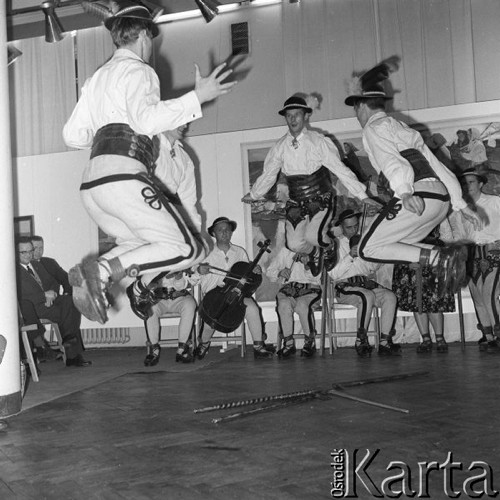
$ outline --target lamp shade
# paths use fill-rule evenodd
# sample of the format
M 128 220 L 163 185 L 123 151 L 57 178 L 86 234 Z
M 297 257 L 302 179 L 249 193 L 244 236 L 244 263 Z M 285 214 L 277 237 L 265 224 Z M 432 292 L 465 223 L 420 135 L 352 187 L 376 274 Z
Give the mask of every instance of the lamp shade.
M 208 24 L 214 17 L 218 15 L 218 6 L 220 6 L 219 2 L 215 0 L 195 0 L 195 1 L 203 16 Z
M 45 40 L 50 43 L 54 43 L 59 41 L 63 39 L 63 28 L 55 12 L 54 2 L 51 0 L 42 3 L 41 8 L 44 13 L 45 17 Z
M 8 44 L 10 45 L 7 45 L 8 57 L 8 65 L 10 65 L 16 61 L 22 54 L 22 52 L 13 45 Z

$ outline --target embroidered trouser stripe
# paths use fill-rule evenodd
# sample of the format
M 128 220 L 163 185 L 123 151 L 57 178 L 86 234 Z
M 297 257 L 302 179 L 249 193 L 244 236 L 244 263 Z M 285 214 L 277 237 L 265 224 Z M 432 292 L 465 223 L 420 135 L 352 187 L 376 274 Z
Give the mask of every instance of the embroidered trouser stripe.
M 436 181 L 418 181 L 419 187 L 430 188 L 416 191 L 414 195 L 425 199 L 425 207 L 422 214 L 418 215 L 404 208 L 399 198 L 393 198 L 379 214 L 362 237 L 358 249 L 360 257 L 367 261 L 387 263 L 398 262 L 407 263 L 418 262 L 420 255 L 421 248 L 427 248 L 431 247 L 420 243 L 431 231 L 438 224 L 446 217 L 449 207 L 449 196 L 443 184 Z
M 81 189 L 82 200 L 90 215 L 103 231 L 116 239 L 117 246 L 102 256 L 106 260 L 117 256 L 125 269 L 133 265 L 139 266 L 139 274 L 149 273 L 153 276 L 163 271 L 173 272 L 185 269 L 200 261 L 205 256 L 203 239 L 191 227 L 190 223 L 182 215 L 182 207 L 176 196 L 171 194 L 159 181 L 144 174 L 140 173 L 112 175 L 90 182 L 82 184 Z
M 340 289 L 338 292 L 341 297 L 343 295 L 346 296 L 356 297 L 360 299 L 361 305 L 360 319 L 358 327 L 364 328 L 364 325 L 368 323 L 367 321 L 369 316 L 371 316 L 371 311 L 372 310 L 368 311 L 367 299 L 365 295 L 362 291 L 358 290 Z M 359 314 L 359 307 L 358 312 Z

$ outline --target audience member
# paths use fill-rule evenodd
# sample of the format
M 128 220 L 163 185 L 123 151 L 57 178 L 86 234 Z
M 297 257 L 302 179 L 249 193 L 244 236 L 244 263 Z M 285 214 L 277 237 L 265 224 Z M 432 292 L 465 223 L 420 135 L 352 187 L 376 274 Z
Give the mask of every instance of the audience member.
M 367 333 L 371 318 L 373 307 L 381 307 L 380 322 L 380 340 L 378 354 L 382 356 L 401 355 L 401 346 L 392 342 L 395 332 L 394 326 L 396 317 L 397 298 L 392 291 L 382 286 L 370 277 L 376 272 L 377 266 L 359 258 L 357 247 L 359 238 L 358 234 L 361 214 L 349 209 L 341 213 L 336 224 L 340 226 L 342 233 L 339 237 L 339 256 L 338 263 L 328 274 L 335 284 L 336 296 L 339 303 L 352 305 L 358 308 L 357 319 L 358 328 L 355 346 L 357 354 L 361 357 L 370 357 L 373 348 L 369 343 Z
M 47 272 L 43 266 L 33 260 L 34 249 L 30 237 L 20 237 L 17 242 L 18 264 L 17 268 L 18 274 L 18 291 L 20 295 L 19 300 L 28 300 L 33 303 L 36 313 L 40 319 L 47 319 L 58 323 L 67 357 L 66 365 L 81 367 L 89 366 L 91 362 L 84 359 L 82 354 L 84 349 L 80 328 L 81 315 L 75 307 L 71 295 L 59 295 L 56 290 L 49 288 L 48 284 L 53 283 L 53 279 Z
M 57 282 L 58 286 L 55 290 L 59 293 L 60 291 L 60 287 L 62 287 L 63 293 L 71 295 L 72 289 L 68 279 L 68 273 L 59 265 L 55 259 L 44 256 L 44 241 L 42 237 L 36 235 L 31 237 L 31 241 L 34 248 L 33 261 L 40 263 L 51 277 Z
M 314 277 L 304 264 L 308 262 L 308 255 L 295 253 L 283 247 L 270 264 L 266 272 L 271 281 L 280 281 L 282 285 L 278 292 L 276 297 L 279 325 L 283 339 L 283 346 L 277 353 L 279 357 L 285 359 L 296 353 L 296 349 L 294 337 L 294 313 L 298 314 L 304 336 L 304 343 L 300 356 L 311 357 L 316 353 L 315 339 L 316 335 L 314 312 L 314 307 L 321 298 L 321 283 L 319 277 Z

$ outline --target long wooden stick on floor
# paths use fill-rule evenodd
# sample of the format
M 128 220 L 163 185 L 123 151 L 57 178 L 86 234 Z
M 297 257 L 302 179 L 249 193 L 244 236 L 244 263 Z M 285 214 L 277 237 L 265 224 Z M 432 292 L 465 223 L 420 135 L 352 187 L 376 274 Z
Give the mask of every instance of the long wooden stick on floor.
M 193 410 L 196 413 L 203 413 L 212 411 L 228 409 L 236 407 L 252 405 L 277 400 L 286 400 L 299 398 L 305 396 L 323 394 L 329 392 L 321 389 L 309 389 L 307 390 L 266 396 L 244 400 L 231 401 Z M 391 381 L 422 375 L 426 375 L 430 372 L 424 371 L 414 372 L 390 375 L 355 381 L 349 381 L 338 384 L 333 384 L 334 389 L 342 389 L 346 387 Z
M 302 397 L 291 400 L 284 401 L 270 405 L 243 411 L 236 413 L 217 418 L 212 419 L 212 423 L 217 424 L 223 422 L 237 419 L 252 415 L 258 413 L 284 408 L 294 404 L 301 403 L 305 401 L 313 399 L 314 394 Z
M 281 394 L 265 396 L 246 400 L 234 401 L 219 404 L 194 410 L 194 413 L 202 413 L 211 411 L 228 409 L 236 407 L 244 406 L 262 403 L 275 400 L 285 400 L 298 398 L 306 396 L 311 396 L 322 391 L 319 390 L 312 390 L 307 390 Z
M 362 398 L 357 397 L 346 393 L 342 391 L 338 391 L 333 389 L 329 391 L 328 390 L 327 394 L 340 397 L 354 401 L 358 402 L 391 410 L 404 413 L 409 413 L 409 410 L 396 407 L 377 402 Z
M 396 374 L 387 376 L 383 376 L 366 379 L 363 379 L 355 381 L 347 381 L 332 385 L 333 388 L 341 390 L 347 387 L 351 387 L 373 383 L 379 383 L 398 380 L 404 379 L 412 377 L 419 376 L 427 375 L 430 373 L 427 371 L 417 371 L 408 373 Z

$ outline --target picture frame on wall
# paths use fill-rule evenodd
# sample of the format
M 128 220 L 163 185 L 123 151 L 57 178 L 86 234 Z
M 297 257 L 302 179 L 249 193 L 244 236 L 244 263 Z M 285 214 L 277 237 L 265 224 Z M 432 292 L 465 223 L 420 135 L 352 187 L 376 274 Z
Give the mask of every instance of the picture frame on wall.
M 14 233 L 16 237 L 22 236 L 27 237 L 31 237 L 35 234 L 34 231 L 34 218 L 33 214 L 28 216 L 22 216 L 14 217 Z

